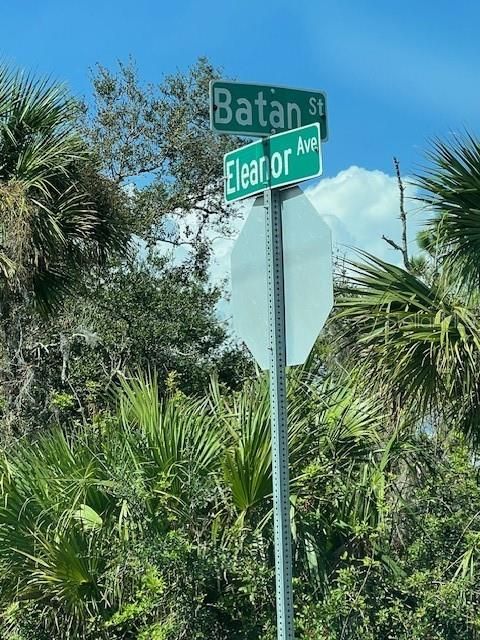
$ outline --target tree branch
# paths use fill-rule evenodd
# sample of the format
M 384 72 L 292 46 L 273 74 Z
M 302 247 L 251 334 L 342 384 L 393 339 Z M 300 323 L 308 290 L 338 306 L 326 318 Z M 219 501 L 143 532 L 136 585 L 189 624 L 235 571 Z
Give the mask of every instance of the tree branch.
M 400 167 L 398 159 L 394 157 L 393 159 L 400 195 L 400 215 L 399 217 L 402 225 L 401 246 L 394 241 L 382 234 L 382 239 L 402 254 L 404 266 L 407 271 L 411 271 L 411 265 L 408 254 L 407 235 L 407 216 L 404 205 L 405 195 L 405 187 L 401 178 Z
M 395 249 L 403 253 L 402 248 L 396 242 L 389 238 L 384 235 L 382 235 L 382 239 Z
M 400 194 L 400 219 L 402 226 L 402 230 L 401 251 L 403 256 L 404 266 L 407 271 L 411 271 L 411 266 L 408 254 L 407 237 L 407 217 L 404 204 L 404 196 L 405 188 L 401 177 L 399 161 L 395 157 L 393 158 Z

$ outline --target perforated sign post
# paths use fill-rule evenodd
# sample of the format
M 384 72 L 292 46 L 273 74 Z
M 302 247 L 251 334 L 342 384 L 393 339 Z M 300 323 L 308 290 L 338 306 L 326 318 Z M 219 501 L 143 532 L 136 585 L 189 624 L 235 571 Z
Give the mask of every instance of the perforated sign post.
M 232 299 L 235 324 L 261 367 L 269 370 L 272 434 L 272 464 L 278 640 L 294 640 L 294 634 L 287 419 L 286 366 L 304 362 L 333 304 L 330 232 L 310 202 L 298 188 L 279 188 L 322 174 L 321 142 L 326 136 L 325 98 L 320 92 L 296 92 L 269 87 L 269 101 L 261 86 L 216 82 L 211 84 L 211 127 L 218 132 L 271 136 L 224 155 L 225 200 L 231 202 L 262 192 L 249 215 L 232 254 Z M 323 288 L 314 286 L 319 280 L 323 281 Z M 312 110 L 308 120 L 308 104 Z
M 290 510 L 288 448 L 287 402 L 285 369 L 286 363 L 284 272 L 280 194 L 278 190 L 269 189 L 264 192 L 266 211 L 266 240 L 269 323 L 270 369 L 269 377 L 272 432 L 272 470 L 274 513 L 274 532 L 276 577 L 277 633 L 279 640 L 294 640 L 294 623 Z
M 290 640 L 294 639 L 289 483 L 287 411 L 285 367 L 305 363 L 305 361 L 333 305 L 332 258 L 330 230 L 306 195 L 297 186 L 284 189 L 267 189 L 254 203 L 232 251 L 232 305 L 234 325 L 262 369 L 269 370 L 272 429 L 272 460 L 278 640 Z

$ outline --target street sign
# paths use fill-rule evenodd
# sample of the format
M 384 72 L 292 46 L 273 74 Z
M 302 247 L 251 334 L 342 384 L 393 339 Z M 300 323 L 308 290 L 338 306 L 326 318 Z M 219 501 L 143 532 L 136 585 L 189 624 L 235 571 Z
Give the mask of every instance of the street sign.
M 232 202 L 256 194 L 268 188 L 281 187 L 321 175 L 322 171 L 322 163 L 320 143 L 320 127 L 318 123 L 316 123 L 274 135 L 269 138 L 257 141 L 244 146 L 224 155 L 225 201 Z
M 332 254 L 330 230 L 306 195 L 297 186 L 281 192 L 285 313 L 286 365 L 301 365 L 306 359 L 333 306 Z M 231 259 L 232 285 L 232 306 L 234 326 L 238 334 L 245 342 L 261 368 L 268 369 L 270 360 L 267 282 L 267 268 L 265 219 L 266 215 L 263 196 L 256 198 L 233 249 Z
M 297 186 L 284 191 L 279 188 L 322 174 L 321 141 L 327 137 L 325 94 L 268 86 L 213 81 L 210 85 L 210 116 L 212 129 L 222 133 L 263 136 L 263 140 L 255 142 L 226 154 L 224 160 L 225 201 L 232 202 L 263 191 L 263 195 L 256 199 L 232 252 L 232 308 L 235 327 L 262 369 L 269 369 L 275 565 L 277 640 L 295 640 L 290 512 L 286 365 L 301 364 L 305 361 L 333 305 L 331 233 L 313 205 Z
M 287 130 L 319 122 L 322 142 L 327 139 L 326 97 L 324 92 L 266 85 L 248 84 L 216 80 L 210 82 L 210 119 L 212 129 L 220 133 L 233 134 L 248 136 L 269 136 Z

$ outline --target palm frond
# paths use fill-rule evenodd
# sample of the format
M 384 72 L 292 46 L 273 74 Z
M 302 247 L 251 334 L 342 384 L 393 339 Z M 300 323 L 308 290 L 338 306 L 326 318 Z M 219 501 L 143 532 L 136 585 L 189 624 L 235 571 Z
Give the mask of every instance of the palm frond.
M 127 235 L 119 214 L 122 208 L 119 195 L 108 181 L 98 175 L 88 149 L 75 124 L 75 104 L 64 87 L 43 79 L 19 73 L 12 73 L 0 66 L 0 95 L 3 99 L 0 111 L 0 260 L 5 264 L 10 260 L 14 269 L 3 270 L 5 292 L 21 288 L 34 296 L 32 300 L 45 310 L 53 308 L 71 288 L 83 268 L 105 262 L 109 255 L 127 250 Z
M 451 145 L 436 139 L 428 155 L 431 164 L 422 175 L 416 176 L 415 183 L 422 191 L 418 198 L 433 213 L 426 227 L 435 245 L 435 251 L 450 279 L 463 287 L 466 292 L 471 288 L 478 290 L 480 283 L 480 266 L 478 258 L 480 247 L 480 142 L 467 133 L 464 137 L 456 137 Z
M 127 430 L 133 428 L 139 429 L 145 438 L 143 451 L 139 453 L 138 458 L 148 476 L 158 484 L 168 480 L 169 492 L 173 494 L 174 499 L 181 500 L 190 480 L 200 481 L 204 480 L 220 466 L 220 455 L 223 445 L 218 423 L 209 411 L 205 401 L 189 400 L 185 399 L 180 402 L 169 400 L 161 401 L 155 373 L 145 375 L 122 379 L 119 392 L 119 413 L 122 423 Z
M 364 263 L 351 263 L 350 284 L 344 288 L 337 306 L 337 318 L 343 325 L 340 340 L 341 348 L 348 350 L 350 360 L 363 368 L 363 374 L 371 385 L 379 389 L 389 390 L 405 403 L 411 402 L 420 415 L 426 415 L 433 407 L 442 408 L 449 401 L 469 392 L 478 377 L 478 356 L 480 348 L 480 328 L 473 310 L 452 296 L 439 285 L 428 286 L 418 278 L 402 269 L 364 253 Z

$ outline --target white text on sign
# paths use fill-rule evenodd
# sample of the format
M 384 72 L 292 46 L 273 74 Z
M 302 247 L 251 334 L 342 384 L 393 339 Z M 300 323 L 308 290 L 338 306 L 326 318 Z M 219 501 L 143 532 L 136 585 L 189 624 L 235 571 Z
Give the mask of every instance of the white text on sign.
M 259 192 L 267 188 L 273 188 L 289 184 L 320 175 L 322 170 L 320 147 L 320 127 L 317 122 L 303 127 L 272 136 L 270 138 L 247 145 L 227 154 L 224 159 L 225 197 L 228 202 Z
M 302 111 L 299 104 L 295 102 L 287 102 L 285 105 L 275 99 L 266 98 L 263 91 L 258 91 L 253 100 L 243 97 L 233 99 L 229 88 L 215 87 L 214 92 L 215 116 L 214 114 L 215 123 L 219 125 L 228 125 L 235 122 L 244 127 L 252 126 L 256 120 L 263 127 L 270 126 L 274 131 L 280 129 L 292 129 L 302 126 Z M 311 96 L 308 102 L 308 115 L 313 116 L 324 117 L 324 97 Z

